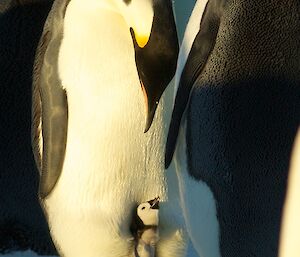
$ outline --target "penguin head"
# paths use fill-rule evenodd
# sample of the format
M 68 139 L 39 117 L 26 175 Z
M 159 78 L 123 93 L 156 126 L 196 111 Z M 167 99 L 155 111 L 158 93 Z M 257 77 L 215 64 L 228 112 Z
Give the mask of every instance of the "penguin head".
M 136 39 L 136 41 L 139 47 L 144 48 L 147 43 L 148 43 L 151 33 L 152 26 L 153 22 L 154 14 L 153 0 L 115 0 L 117 3 L 121 14 L 127 23 L 128 27 L 132 29 Z
M 179 49 L 178 40 L 172 4 L 171 0 L 110 0 L 114 2 L 116 7 L 128 26 L 128 33 L 131 33 L 135 55 L 136 66 L 140 81 L 141 89 L 144 95 L 146 114 L 146 119 L 145 132 L 147 132 L 151 126 L 159 101 L 163 93 L 175 74 Z
M 159 218 L 158 214 L 159 212 L 159 197 L 156 198 L 147 202 L 141 203 L 137 208 L 137 214 L 138 218 L 142 221 L 143 225 L 148 226 L 158 226 Z

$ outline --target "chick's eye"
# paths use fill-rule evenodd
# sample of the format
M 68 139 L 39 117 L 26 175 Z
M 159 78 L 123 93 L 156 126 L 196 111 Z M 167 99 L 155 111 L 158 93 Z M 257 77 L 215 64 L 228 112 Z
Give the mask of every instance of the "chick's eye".
M 144 208 L 146 207 L 142 207 L 142 210 L 146 209 Z

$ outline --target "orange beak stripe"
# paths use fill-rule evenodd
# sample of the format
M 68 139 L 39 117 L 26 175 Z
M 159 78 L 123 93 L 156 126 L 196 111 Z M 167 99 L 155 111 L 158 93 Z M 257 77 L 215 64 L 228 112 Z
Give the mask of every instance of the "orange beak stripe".
M 144 85 L 142 81 L 140 81 L 142 90 L 143 91 L 144 99 L 146 107 L 146 114 L 148 114 L 148 98 L 146 90 Z

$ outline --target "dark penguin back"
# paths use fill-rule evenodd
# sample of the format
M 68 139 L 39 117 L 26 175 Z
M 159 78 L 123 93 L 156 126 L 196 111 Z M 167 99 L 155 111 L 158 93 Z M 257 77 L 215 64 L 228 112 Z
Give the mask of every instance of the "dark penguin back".
M 212 190 L 216 200 L 218 217 L 220 228 L 220 245 L 222 257 L 252 256 L 261 257 L 277 257 L 282 211 L 285 195 L 289 164 L 292 146 L 300 120 L 300 2 L 296 0 L 279 1 L 275 0 L 264 1 L 260 0 L 236 0 L 226 2 L 214 48 L 200 76 L 193 87 L 187 109 L 187 142 L 189 173 L 197 180 L 204 180 Z

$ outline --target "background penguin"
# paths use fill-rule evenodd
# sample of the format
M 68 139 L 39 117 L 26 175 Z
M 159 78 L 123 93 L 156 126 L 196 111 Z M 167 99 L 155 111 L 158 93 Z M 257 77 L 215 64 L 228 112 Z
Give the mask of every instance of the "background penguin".
M 145 256 L 154 257 L 155 255 L 155 251 L 157 243 L 159 239 L 159 197 L 155 198 L 155 199 L 142 203 L 137 207 L 133 220 L 131 227 L 131 231 L 134 237 L 135 243 L 136 253 L 136 257 L 147 257 Z
M 38 174 L 32 153 L 30 137 L 31 133 L 31 101 L 32 73 L 35 51 L 48 13 L 51 7 L 52 1 L 48 0 L 0 0 L 0 7 L 0 255 L 11 251 L 31 249 L 40 254 L 56 254 L 55 249 L 50 239 L 49 230 L 37 197 L 38 183 Z
M 39 193 L 48 221 L 52 236 L 60 254 L 67 257 L 82 256 L 133 256 L 133 246 L 129 229 L 132 210 L 136 204 L 160 195 L 165 206 L 161 210 L 161 240 L 157 247 L 158 256 L 182 256 L 184 249 L 182 223 L 176 195 L 168 195 L 167 181 L 163 166 L 164 130 L 165 124 L 163 120 L 164 97 L 158 107 L 161 95 L 175 72 L 178 46 L 171 1 L 134 0 L 130 1 L 114 0 L 66 0 L 55 1 L 47 20 L 37 53 L 34 74 L 33 103 L 33 145 L 36 161 L 41 173 L 40 189 Z
M 205 10 L 198 12 L 199 31 L 195 36 L 181 75 L 170 126 L 166 150 L 166 166 L 170 164 L 177 141 L 175 160 L 185 218 L 188 231 L 195 247 L 201 257 L 268 256 L 277 257 L 281 218 L 292 146 L 299 125 L 300 109 L 300 50 L 299 46 L 300 28 L 300 2 L 295 0 L 280 2 L 274 0 L 270 1 L 220 1 L 208 0 Z M 179 60 L 178 73 L 183 60 Z M 187 30 L 185 35 L 190 36 Z

